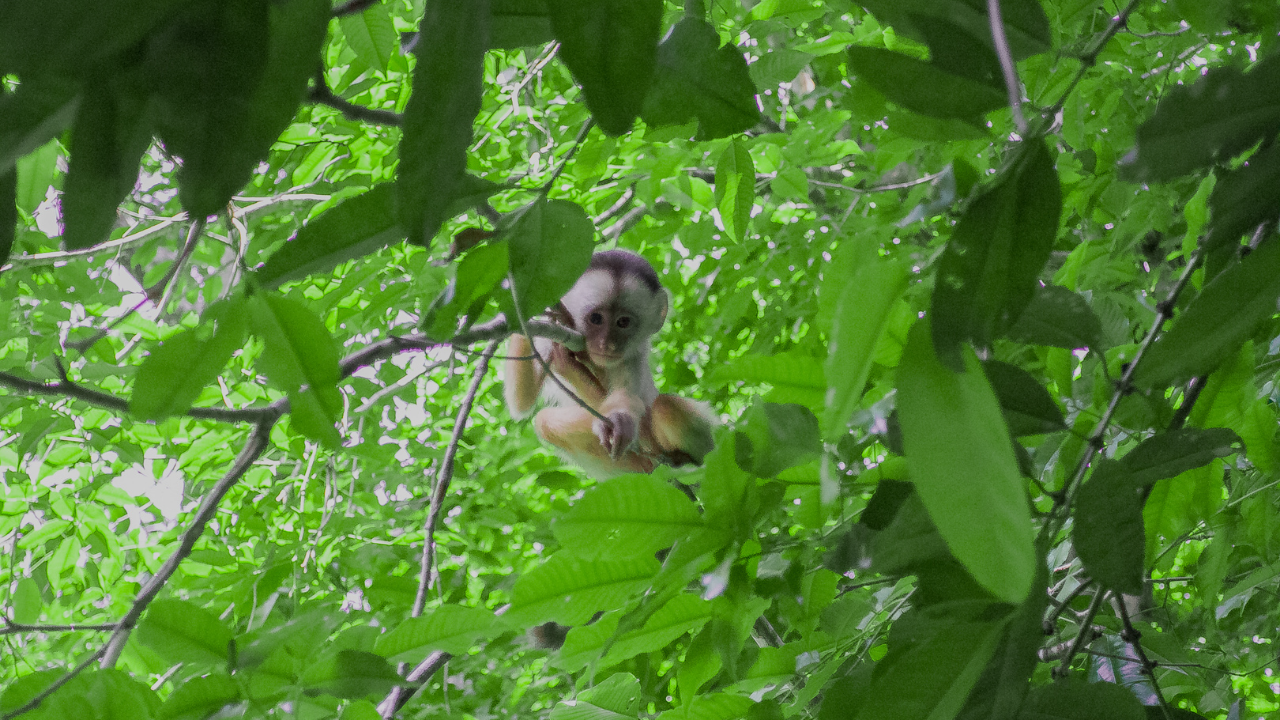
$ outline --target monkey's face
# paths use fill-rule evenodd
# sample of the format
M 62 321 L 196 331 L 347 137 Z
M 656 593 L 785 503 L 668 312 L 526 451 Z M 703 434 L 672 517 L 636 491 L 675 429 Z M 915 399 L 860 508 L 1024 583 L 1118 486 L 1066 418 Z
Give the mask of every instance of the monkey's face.
M 593 363 L 602 367 L 609 367 L 622 363 L 646 342 L 652 333 L 637 315 L 626 308 L 613 305 L 591 308 L 583 317 L 582 330 L 585 341 L 586 349 Z

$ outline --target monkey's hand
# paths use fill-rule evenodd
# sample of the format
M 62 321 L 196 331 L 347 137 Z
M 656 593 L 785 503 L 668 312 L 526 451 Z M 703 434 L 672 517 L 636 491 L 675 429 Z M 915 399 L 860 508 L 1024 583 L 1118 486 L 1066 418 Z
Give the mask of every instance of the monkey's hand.
M 611 413 L 604 420 L 596 419 L 593 424 L 593 429 L 601 444 L 613 460 L 617 460 L 635 444 L 638 432 L 636 418 L 629 413 L 620 411 Z
M 553 371 L 569 383 L 580 397 L 589 403 L 598 403 L 602 401 L 605 395 L 604 387 L 594 373 L 576 355 L 561 344 L 557 343 L 552 346 L 548 361 Z

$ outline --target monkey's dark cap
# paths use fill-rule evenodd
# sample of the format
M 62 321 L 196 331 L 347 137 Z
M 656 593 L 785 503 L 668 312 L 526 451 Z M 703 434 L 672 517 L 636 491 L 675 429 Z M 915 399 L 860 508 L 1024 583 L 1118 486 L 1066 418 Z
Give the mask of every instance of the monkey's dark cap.
M 625 250 L 616 249 L 599 252 L 593 255 L 589 268 L 603 270 L 618 278 L 630 275 L 640 278 L 651 292 L 658 292 L 661 287 L 661 282 L 655 270 L 647 259 L 636 253 Z

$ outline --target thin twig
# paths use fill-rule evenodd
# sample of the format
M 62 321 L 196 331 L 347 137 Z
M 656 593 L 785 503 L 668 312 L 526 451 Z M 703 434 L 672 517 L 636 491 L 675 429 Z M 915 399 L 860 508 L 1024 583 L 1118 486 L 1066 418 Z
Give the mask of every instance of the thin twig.
M 160 222 L 137 232 L 87 248 L 73 250 L 14 256 L 9 259 L 9 263 L 0 269 L 0 273 L 19 267 L 26 267 L 50 264 L 71 259 L 99 254 L 109 250 L 115 250 L 136 244 L 175 224 L 183 222 L 187 219 L 184 212 L 173 217 L 159 218 Z
M 1093 458 L 1103 445 L 1106 432 L 1121 399 L 1130 392 L 1132 379 L 1144 356 L 1159 334 L 1166 320 L 1170 318 L 1177 300 L 1200 262 L 1201 254 L 1197 253 L 1190 258 L 1182 273 L 1164 300 L 1157 305 L 1157 314 L 1147 335 L 1139 346 L 1116 387 L 1105 411 L 1090 436 L 1075 472 L 1054 502 L 1053 517 L 1042 526 L 1041 538 L 1051 538 L 1065 521 L 1065 512 L 1075 491 L 1083 481 Z
M 402 115 L 394 111 L 365 107 L 349 101 L 335 94 L 328 86 L 325 80 L 323 67 L 317 73 L 313 83 L 309 90 L 308 99 L 314 103 L 327 106 L 338 110 L 346 119 L 390 126 L 400 126 L 403 121 Z
M 610 220 L 625 209 L 633 200 L 635 196 L 636 188 L 634 184 L 628 186 L 623 192 L 617 201 L 609 208 L 593 219 L 593 224 L 599 226 Z
M 95 624 L 56 624 L 46 625 L 17 623 L 5 621 L 4 627 L 0 629 L 0 635 L 6 635 L 28 633 L 68 632 L 89 631 L 96 632 L 113 631 L 119 626 L 115 623 Z
M 1112 21 L 1106 30 L 1099 35 L 1091 47 L 1080 58 L 1081 66 L 1061 95 L 1056 103 L 1045 111 L 1043 116 L 1051 124 L 1057 113 L 1062 110 L 1068 98 L 1086 73 L 1096 64 L 1098 57 L 1105 46 L 1127 23 L 1129 17 L 1142 0 L 1131 0 Z
M 1103 599 L 1106 593 L 1105 589 L 1099 588 L 1095 593 L 1084 617 L 1081 621 L 1079 630 L 1070 647 L 1067 651 L 1060 664 L 1055 670 L 1054 675 L 1058 677 L 1065 677 L 1070 669 L 1070 665 L 1075 655 L 1079 653 L 1086 643 L 1086 638 L 1091 638 L 1093 631 L 1092 622 L 1102 604 Z
M 999 0 L 987 0 L 987 6 L 994 47 L 999 61 L 1004 79 L 1015 126 L 1022 137 L 1026 136 L 1027 124 L 1022 112 L 1021 103 L 1021 87 L 1004 28 Z
M 1150 682 L 1166 718 L 1170 717 L 1170 706 L 1161 689 L 1157 678 L 1154 673 L 1154 664 L 1147 656 L 1140 643 L 1141 633 L 1133 627 L 1129 613 L 1123 598 L 1117 598 L 1114 604 L 1120 615 L 1123 627 L 1122 638 L 1133 650 L 1142 668 L 1143 673 L 1147 676 Z
M 421 616 L 425 605 L 435 559 L 435 546 L 434 535 L 454 472 L 456 454 L 482 381 L 488 370 L 491 358 L 501 341 L 493 340 L 488 345 L 478 364 L 469 387 L 458 410 L 451 438 L 438 471 L 432 493 L 428 515 L 424 528 L 424 538 L 418 588 L 411 614 L 411 618 Z
M 549 193 L 555 182 L 561 175 L 576 154 L 583 143 L 587 135 L 594 125 L 594 120 L 590 117 L 581 127 L 572 145 L 563 159 L 550 178 L 541 189 L 541 193 L 544 197 Z

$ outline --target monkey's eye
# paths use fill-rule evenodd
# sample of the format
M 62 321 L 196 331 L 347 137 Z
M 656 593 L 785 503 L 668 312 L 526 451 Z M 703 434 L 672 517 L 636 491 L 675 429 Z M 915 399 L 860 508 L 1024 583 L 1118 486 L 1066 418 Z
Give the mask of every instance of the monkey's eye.
M 620 316 L 616 321 L 617 327 L 622 328 L 626 328 L 630 326 L 631 322 L 631 318 L 628 316 Z
M 588 317 L 588 322 L 594 325 L 601 325 L 603 322 L 603 317 L 601 313 L 597 312 L 591 312 Z

